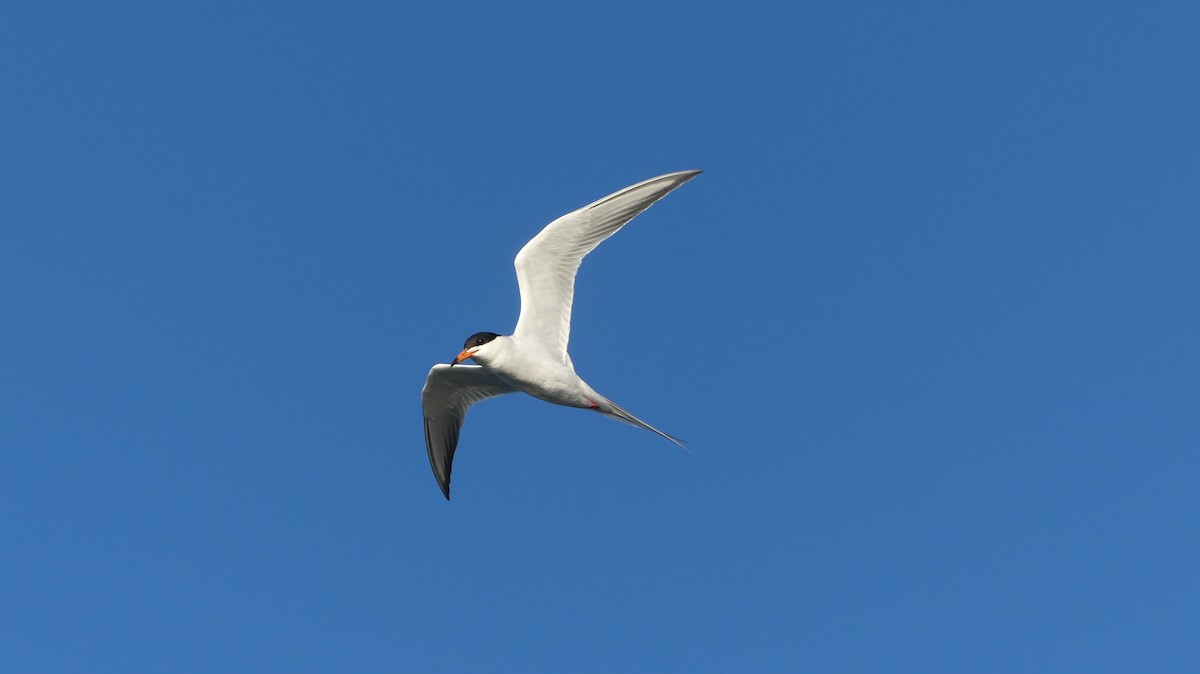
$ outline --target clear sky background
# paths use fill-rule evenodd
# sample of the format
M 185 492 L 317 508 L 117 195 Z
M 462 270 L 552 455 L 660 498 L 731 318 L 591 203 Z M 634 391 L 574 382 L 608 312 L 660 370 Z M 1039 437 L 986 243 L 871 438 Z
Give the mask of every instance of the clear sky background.
M 1200 313 L 1200 101 L 1196 3 L 665 3 L 7 3 L 0 19 L 0 672 L 319 672 L 646 671 L 1195 672 L 1200 664 Z M 706 170 L 596 250 L 581 269 L 571 346 L 576 368 L 596 389 L 691 445 L 689 454 L 644 431 L 515 395 L 473 408 L 455 462 L 453 501 L 443 500 L 426 460 L 418 395 L 431 364 L 448 361 L 474 331 L 510 332 L 519 308 L 512 257 L 548 221 L 610 192 L 666 171 Z

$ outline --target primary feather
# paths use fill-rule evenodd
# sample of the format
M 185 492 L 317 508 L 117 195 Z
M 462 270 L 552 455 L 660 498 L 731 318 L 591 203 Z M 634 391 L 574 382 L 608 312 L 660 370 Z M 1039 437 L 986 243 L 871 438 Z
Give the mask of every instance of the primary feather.
M 626 188 L 554 220 L 520 250 L 515 259 L 515 265 L 521 300 L 521 310 L 513 337 L 539 345 L 559 360 L 566 362 L 575 277 L 584 257 L 633 218 L 672 191 L 700 173 L 694 170 L 672 173 L 650 179 Z

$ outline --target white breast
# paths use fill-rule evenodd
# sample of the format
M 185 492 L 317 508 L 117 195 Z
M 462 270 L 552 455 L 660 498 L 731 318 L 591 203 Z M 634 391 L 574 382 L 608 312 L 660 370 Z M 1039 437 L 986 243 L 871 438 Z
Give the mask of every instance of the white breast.
M 587 396 L 594 393 L 567 364 L 547 353 L 539 347 L 522 343 L 507 336 L 499 336 L 488 347 L 475 355 L 475 361 L 516 388 L 537 398 L 556 404 L 586 408 L 591 407 L 592 401 Z

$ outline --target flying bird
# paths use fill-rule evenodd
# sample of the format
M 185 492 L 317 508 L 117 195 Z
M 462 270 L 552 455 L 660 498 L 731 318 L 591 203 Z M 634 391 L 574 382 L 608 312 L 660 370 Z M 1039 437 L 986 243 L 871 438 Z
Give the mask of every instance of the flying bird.
M 575 279 L 583 258 L 642 211 L 701 172 L 692 170 L 667 174 L 632 185 L 553 221 L 519 251 L 514 261 L 521 300 L 521 312 L 512 336 L 480 331 L 469 337 L 452 363 L 432 366 L 421 394 L 427 450 L 432 471 L 445 497 L 449 500 L 451 468 L 460 433 L 469 406 L 489 398 L 520 391 L 551 403 L 594 411 L 655 433 L 683 448 L 680 440 L 642 421 L 597 392 L 577 375 L 567 350 Z M 469 358 L 479 365 L 458 365 Z

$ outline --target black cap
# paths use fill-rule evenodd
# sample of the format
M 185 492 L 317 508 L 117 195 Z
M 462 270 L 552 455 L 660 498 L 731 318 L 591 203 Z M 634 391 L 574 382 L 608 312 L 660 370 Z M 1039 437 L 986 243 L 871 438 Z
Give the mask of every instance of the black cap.
M 500 336 L 498 334 L 490 332 L 478 332 L 468 338 L 464 344 L 464 350 L 487 343 Z

